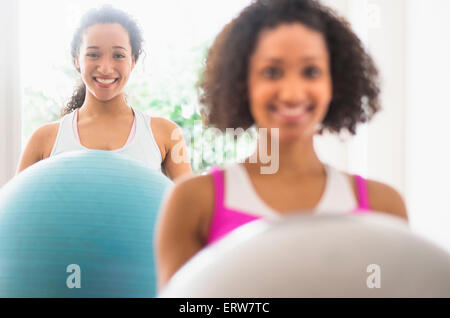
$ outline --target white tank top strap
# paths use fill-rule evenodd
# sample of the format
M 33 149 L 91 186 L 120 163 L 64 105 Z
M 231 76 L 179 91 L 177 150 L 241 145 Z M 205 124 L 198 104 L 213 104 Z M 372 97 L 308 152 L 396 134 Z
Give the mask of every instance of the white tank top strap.
M 147 165 L 157 170 L 161 171 L 162 156 L 156 141 L 152 132 L 150 123 L 151 117 L 138 110 L 134 109 L 133 110 L 135 114 L 136 122 L 136 130 L 135 135 L 128 145 L 120 149 L 119 152 L 130 155 L 130 156 L 142 161 Z
M 73 129 L 72 124 L 75 111 L 67 114 L 60 120 L 59 125 L 57 136 L 53 147 L 50 156 L 54 156 L 64 152 L 71 151 L 83 150 L 84 149 L 77 140 L 73 133 Z
M 225 194 L 224 203 L 227 208 L 237 210 L 264 217 L 273 218 L 279 217 L 279 214 L 264 202 L 258 195 L 253 186 L 246 170 L 244 166 L 240 164 L 235 164 L 228 166 L 225 170 Z M 325 189 L 316 207 L 313 211 L 318 214 L 345 214 L 355 209 L 357 204 L 350 181 L 347 176 L 343 173 L 330 166 L 325 165 L 325 168 L 327 176 Z
M 146 135 L 146 136 L 151 142 L 153 150 L 159 157 L 158 158 L 160 164 L 162 161 L 162 156 L 154 136 L 151 126 L 151 116 L 144 113 L 138 110 L 134 109 L 133 109 L 136 115 L 137 120 L 140 120 L 142 124 L 140 125 L 139 125 L 141 130 L 141 134 Z M 136 129 L 136 133 L 137 135 L 137 131 Z

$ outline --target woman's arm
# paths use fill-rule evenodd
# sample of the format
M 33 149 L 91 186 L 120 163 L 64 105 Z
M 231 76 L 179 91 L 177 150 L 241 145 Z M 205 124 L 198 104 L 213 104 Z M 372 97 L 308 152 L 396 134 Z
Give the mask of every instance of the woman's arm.
M 158 289 L 161 290 L 177 270 L 205 246 L 214 204 L 213 182 L 210 175 L 206 175 L 182 180 L 175 185 L 166 202 L 160 215 L 156 229 L 156 238 L 158 285 Z
M 188 176 L 192 175 L 190 160 L 187 147 L 183 137 L 181 129 L 173 122 L 163 118 L 157 117 L 152 117 L 151 124 L 152 130 L 160 149 L 163 161 L 162 162 L 162 170 L 172 181 L 183 175 Z
M 28 167 L 41 160 L 47 158 L 50 154 L 57 135 L 59 123 L 51 123 L 44 125 L 36 130 L 31 137 L 22 155 L 17 168 L 16 175 Z

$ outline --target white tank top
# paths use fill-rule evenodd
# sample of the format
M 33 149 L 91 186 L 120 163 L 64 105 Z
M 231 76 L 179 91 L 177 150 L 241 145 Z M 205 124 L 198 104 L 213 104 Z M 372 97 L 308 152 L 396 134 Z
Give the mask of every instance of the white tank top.
M 115 150 L 110 151 L 123 154 L 142 162 L 149 167 L 161 172 L 162 156 L 153 135 L 150 124 L 150 117 L 138 110 L 133 109 L 135 116 L 135 133 L 123 147 Z M 80 143 L 74 132 L 73 121 L 76 111 L 64 116 L 60 121 L 57 137 L 50 156 L 54 156 L 64 152 L 82 150 L 90 150 Z
M 282 216 L 266 204 L 258 195 L 252 184 L 247 172 L 244 166 L 240 164 L 233 164 L 225 169 L 225 199 L 224 203 L 227 208 L 248 213 L 249 214 L 261 216 L 266 218 L 277 219 Z M 326 184 L 325 189 L 318 204 L 312 212 L 319 214 L 327 213 L 328 214 L 345 214 L 357 208 L 358 204 L 348 176 L 332 167 L 325 164 L 326 176 Z

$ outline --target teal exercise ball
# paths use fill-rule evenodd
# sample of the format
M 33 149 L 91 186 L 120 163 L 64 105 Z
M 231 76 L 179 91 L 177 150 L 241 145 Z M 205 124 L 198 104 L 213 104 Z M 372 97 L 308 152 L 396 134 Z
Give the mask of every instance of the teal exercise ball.
M 43 160 L 25 170 L 0 189 L 0 297 L 154 297 L 156 293 L 156 274 L 154 256 L 154 228 L 165 192 L 173 183 L 160 172 L 153 170 L 133 159 L 110 151 L 91 150 L 66 153 Z

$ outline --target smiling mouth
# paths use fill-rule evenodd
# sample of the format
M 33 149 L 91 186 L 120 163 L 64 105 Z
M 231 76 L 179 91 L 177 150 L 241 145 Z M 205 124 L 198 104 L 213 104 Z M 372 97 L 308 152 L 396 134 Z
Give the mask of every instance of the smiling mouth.
M 283 119 L 290 121 L 301 121 L 307 117 L 314 109 L 314 105 L 310 104 L 304 105 L 306 104 L 302 104 L 302 105 L 293 106 L 275 105 L 270 105 L 269 110 L 277 116 L 281 117 Z
M 287 108 L 285 107 L 278 110 L 279 114 L 286 117 L 295 117 L 300 116 L 312 110 L 312 108 L 303 107 Z
M 118 81 L 118 78 L 106 79 L 94 77 L 94 81 L 95 81 L 102 86 L 110 86 Z

